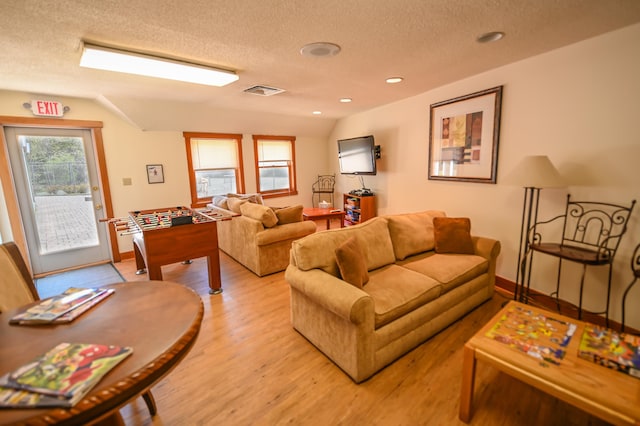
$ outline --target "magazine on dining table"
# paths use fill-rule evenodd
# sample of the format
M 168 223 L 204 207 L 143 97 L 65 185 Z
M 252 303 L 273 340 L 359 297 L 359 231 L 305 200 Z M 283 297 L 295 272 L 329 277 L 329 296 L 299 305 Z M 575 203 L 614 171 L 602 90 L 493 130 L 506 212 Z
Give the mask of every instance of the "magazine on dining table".
M 5 374 L 0 379 L 0 408 L 72 407 L 84 397 L 104 376 L 133 352 L 131 347 L 114 345 L 75 343 L 61 343 L 41 356 L 13 371 Z
M 13 316 L 9 321 L 10 324 L 31 325 L 70 322 L 95 305 L 109 296 L 114 293 L 114 289 L 98 288 L 79 288 L 71 287 L 59 295 L 44 299 L 37 304 L 28 308 L 24 311 Z

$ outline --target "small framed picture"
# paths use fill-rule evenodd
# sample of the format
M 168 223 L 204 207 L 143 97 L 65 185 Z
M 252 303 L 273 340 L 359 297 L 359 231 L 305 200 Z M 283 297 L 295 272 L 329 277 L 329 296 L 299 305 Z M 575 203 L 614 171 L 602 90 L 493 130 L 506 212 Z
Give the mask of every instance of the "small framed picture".
M 163 166 L 159 164 L 146 165 L 148 179 L 148 183 L 151 184 L 160 183 L 164 183 L 164 179 Z

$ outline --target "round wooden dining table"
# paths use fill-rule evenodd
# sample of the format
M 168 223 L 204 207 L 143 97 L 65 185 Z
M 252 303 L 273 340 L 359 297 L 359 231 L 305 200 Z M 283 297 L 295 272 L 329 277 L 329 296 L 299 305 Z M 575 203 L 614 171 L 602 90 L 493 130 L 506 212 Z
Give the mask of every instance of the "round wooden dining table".
M 70 323 L 55 325 L 10 325 L 8 319 L 25 308 L 20 308 L 0 314 L 0 375 L 10 372 L 36 358 L 62 342 L 77 343 L 93 343 L 126 346 L 133 348 L 133 353 L 111 371 L 79 402 L 71 408 L 21 409 L 0 409 L 0 425 L 11 424 L 42 425 L 53 424 L 72 425 L 89 424 L 104 420 L 117 423 L 122 421 L 118 409 L 140 395 L 147 393 L 151 387 L 172 370 L 186 355 L 194 345 L 201 326 L 204 309 L 200 296 L 192 289 L 176 283 L 161 281 L 138 281 L 110 285 L 105 287 L 116 289 L 114 293 Z

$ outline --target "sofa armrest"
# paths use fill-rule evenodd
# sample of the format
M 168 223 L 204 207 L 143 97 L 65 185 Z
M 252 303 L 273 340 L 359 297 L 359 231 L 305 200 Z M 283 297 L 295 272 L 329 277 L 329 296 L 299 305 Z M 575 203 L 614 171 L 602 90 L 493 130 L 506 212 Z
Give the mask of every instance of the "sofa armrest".
M 500 253 L 501 247 L 500 242 L 496 240 L 484 237 L 472 236 L 472 241 L 474 246 L 474 250 L 476 255 L 481 256 L 491 261 L 491 260 L 495 261 Z
M 370 323 L 373 329 L 374 321 L 374 310 L 372 298 L 362 290 L 343 281 L 319 269 L 314 269 L 307 271 L 303 271 L 290 264 L 285 271 L 285 278 L 290 286 L 306 296 L 310 300 L 354 324 Z
M 256 239 L 257 246 L 261 246 L 287 240 L 299 239 L 316 231 L 316 226 L 314 222 L 310 221 L 302 221 L 300 222 L 290 223 L 282 225 L 278 225 L 271 228 L 267 228 L 257 234 Z

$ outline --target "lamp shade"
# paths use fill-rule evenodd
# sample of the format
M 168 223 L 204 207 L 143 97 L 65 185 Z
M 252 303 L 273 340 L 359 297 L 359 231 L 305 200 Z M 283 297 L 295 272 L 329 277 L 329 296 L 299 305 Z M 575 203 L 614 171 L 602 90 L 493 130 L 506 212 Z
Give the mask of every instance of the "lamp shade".
M 544 155 L 525 156 L 516 166 L 512 172 L 504 178 L 506 183 L 523 187 L 544 188 L 557 188 L 566 186 L 566 183 L 548 157 Z

